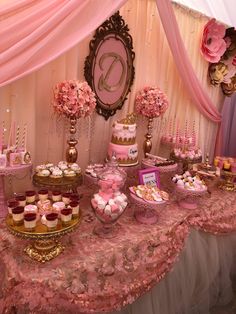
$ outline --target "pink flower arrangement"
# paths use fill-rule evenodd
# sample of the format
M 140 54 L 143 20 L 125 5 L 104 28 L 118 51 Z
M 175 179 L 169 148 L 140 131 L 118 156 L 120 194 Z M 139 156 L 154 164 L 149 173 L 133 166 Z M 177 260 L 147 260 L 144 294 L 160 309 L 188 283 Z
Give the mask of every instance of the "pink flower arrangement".
M 138 113 L 149 118 L 153 118 L 158 117 L 165 112 L 168 106 L 168 100 L 165 94 L 157 87 L 144 87 L 143 89 L 139 91 L 136 97 L 136 109 L 137 113 Z
M 53 106 L 56 112 L 64 115 L 67 117 L 77 117 L 75 118 L 85 117 L 91 115 L 95 108 L 96 104 L 95 94 L 90 87 L 87 82 L 80 82 L 76 80 L 67 80 L 69 81 L 64 81 L 56 85 L 53 90 L 54 94 Z
M 217 23 L 215 19 L 211 19 L 205 26 L 201 43 L 201 52 L 204 58 L 208 61 L 212 63 L 217 63 L 225 52 L 229 43 L 224 40 L 225 33 L 225 29 L 224 25 Z

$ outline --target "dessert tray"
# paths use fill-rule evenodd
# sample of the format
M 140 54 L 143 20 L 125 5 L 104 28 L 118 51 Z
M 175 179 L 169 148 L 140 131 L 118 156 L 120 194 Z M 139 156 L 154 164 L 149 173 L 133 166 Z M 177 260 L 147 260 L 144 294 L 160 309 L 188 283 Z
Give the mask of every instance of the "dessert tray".
M 130 192 L 130 196 L 134 205 L 138 205 L 140 210 L 136 210 L 134 215 L 137 221 L 144 224 L 154 224 L 156 223 L 158 219 L 158 215 L 156 211 L 157 208 L 164 204 L 166 204 L 169 199 L 169 197 L 168 193 L 164 191 L 160 191 L 157 187 L 145 186 L 140 185 L 140 186 L 135 187 L 131 187 L 129 188 Z M 142 189 L 143 186 L 146 189 Z M 145 195 L 146 193 L 147 197 Z M 153 199 L 155 198 L 156 200 Z
M 64 226 L 59 218 L 58 223 L 56 229 L 49 232 L 46 225 L 42 224 L 40 218 L 37 222 L 34 231 L 29 231 L 25 229 L 24 225 L 18 226 L 14 224 L 12 217 L 8 214 L 6 218 L 6 224 L 9 231 L 14 235 L 21 238 L 35 240 L 32 244 L 27 245 L 24 251 L 29 257 L 39 262 L 43 263 L 52 259 L 59 255 L 65 248 L 58 240 L 61 237 L 72 231 L 76 228 L 79 223 L 81 219 L 81 210 L 78 217 L 74 218 Z

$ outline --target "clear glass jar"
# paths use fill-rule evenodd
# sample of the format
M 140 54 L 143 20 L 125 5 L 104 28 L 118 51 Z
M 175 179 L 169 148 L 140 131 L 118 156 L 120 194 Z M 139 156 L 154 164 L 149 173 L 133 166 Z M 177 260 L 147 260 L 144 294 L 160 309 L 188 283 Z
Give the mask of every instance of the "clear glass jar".
M 97 172 L 98 177 L 98 181 L 99 191 L 93 195 L 93 197 L 91 201 L 92 207 L 96 216 L 99 220 L 101 224 L 95 227 L 94 232 L 99 236 L 105 238 L 109 238 L 114 237 L 118 229 L 115 225 L 115 223 L 124 211 L 127 206 L 127 198 L 125 194 L 121 190 L 124 185 L 127 176 L 125 171 L 118 167 L 118 164 L 114 155 L 111 160 L 107 163 L 105 167 Z

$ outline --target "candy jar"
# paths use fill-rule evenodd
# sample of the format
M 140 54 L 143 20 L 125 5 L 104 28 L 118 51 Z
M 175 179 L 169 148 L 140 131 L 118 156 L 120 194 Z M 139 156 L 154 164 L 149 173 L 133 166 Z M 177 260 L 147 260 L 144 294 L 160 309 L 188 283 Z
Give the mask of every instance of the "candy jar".
M 98 181 L 99 191 L 93 195 L 91 202 L 92 207 L 96 216 L 101 223 L 94 228 L 94 233 L 103 238 L 111 238 L 115 236 L 118 230 L 118 225 L 115 223 L 124 211 L 127 205 L 127 198 L 125 194 L 121 192 L 121 189 L 124 185 L 126 178 L 126 172 L 119 168 L 115 157 L 113 156 L 106 166 L 102 169 L 97 172 L 98 177 Z

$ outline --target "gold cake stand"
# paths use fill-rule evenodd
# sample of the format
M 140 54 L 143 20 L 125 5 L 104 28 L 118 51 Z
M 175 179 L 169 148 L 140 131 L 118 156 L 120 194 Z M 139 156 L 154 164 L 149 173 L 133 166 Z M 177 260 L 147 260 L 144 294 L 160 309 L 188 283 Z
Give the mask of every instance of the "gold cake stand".
M 51 231 L 48 231 L 46 226 L 39 221 L 37 222 L 36 227 L 34 231 L 26 231 L 24 225 L 18 226 L 14 225 L 12 217 L 9 214 L 6 219 L 6 224 L 10 232 L 14 235 L 21 238 L 34 240 L 32 244 L 27 245 L 23 251 L 31 258 L 39 262 L 43 263 L 52 259 L 59 255 L 65 248 L 59 241 L 58 239 L 63 236 L 71 232 L 76 228 L 79 223 L 81 219 L 81 212 L 78 217 L 71 220 L 67 225 L 63 225 L 60 219 L 58 219 L 58 224 L 55 230 Z
M 38 187 L 42 188 L 55 189 L 59 189 L 64 190 L 66 191 L 71 190 L 74 192 L 76 192 L 77 187 L 83 184 L 83 178 L 82 174 L 77 174 L 76 176 L 70 177 L 53 178 L 47 177 L 42 177 L 35 174 L 33 176 L 33 184 Z
M 227 171 L 221 170 L 221 177 L 222 175 L 224 177 L 224 181 L 220 183 L 219 187 L 224 190 L 227 191 L 236 191 L 236 187 L 234 183 L 234 181 L 236 177 L 236 173 L 234 172 Z

